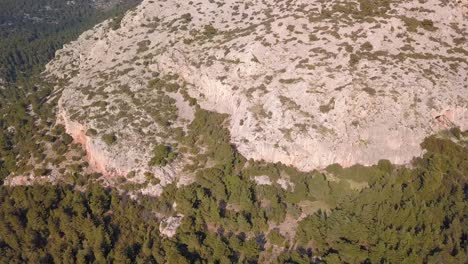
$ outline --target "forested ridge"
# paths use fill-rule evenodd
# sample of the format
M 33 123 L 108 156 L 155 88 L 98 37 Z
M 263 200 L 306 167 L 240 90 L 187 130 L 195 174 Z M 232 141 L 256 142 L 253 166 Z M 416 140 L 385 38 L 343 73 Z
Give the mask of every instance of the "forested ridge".
M 103 187 L 97 177 L 83 173 L 81 168 L 88 164 L 78 155 L 73 157 L 74 163 L 64 165 L 62 179 L 54 184 L 47 183 L 16 187 L 3 185 L 3 181 L 12 173 L 17 175 L 32 170 L 38 178 L 48 172 L 37 164 L 61 164 L 67 162 L 64 157 L 70 150 L 80 154 L 80 149 L 55 121 L 55 108 L 58 95 L 52 88 L 54 84 L 44 82 L 37 74 L 60 46 L 103 17 L 111 15 L 115 10 L 95 13 L 87 1 L 75 1 L 73 8 L 66 6 L 67 1 L 0 0 L 0 76 L 10 83 L 0 90 L 0 211 L 0 263 L 463 263 L 467 261 L 468 217 L 467 203 L 468 193 L 468 133 L 455 128 L 427 138 L 421 145 L 428 151 L 407 166 L 396 166 L 385 160 L 369 167 L 357 165 L 346 169 L 333 165 L 322 171 L 301 172 L 289 166 L 245 159 L 231 144 L 229 130 L 224 127 L 227 116 L 198 108 L 195 117 L 186 134 L 180 136 L 188 152 L 196 152 L 198 145 L 206 150 L 197 156 L 193 166 L 186 168 L 187 173 L 195 173 L 195 183 L 177 187 L 175 183 L 165 187 L 161 197 L 131 196 L 136 186 L 123 180 L 118 189 Z M 163 166 L 182 150 L 158 145 L 152 163 L 156 166 Z M 173 238 L 167 238 L 159 232 L 165 218 L 183 215 L 182 222 Z M 286 173 L 294 186 L 284 188 L 278 184 L 260 185 L 255 183 L 254 177 L 267 176 L 273 183 Z M 34 16 L 44 19 L 33 24 L 24 19 L 24 12 Z M 47 4 L 55 11 L 49 16 Z

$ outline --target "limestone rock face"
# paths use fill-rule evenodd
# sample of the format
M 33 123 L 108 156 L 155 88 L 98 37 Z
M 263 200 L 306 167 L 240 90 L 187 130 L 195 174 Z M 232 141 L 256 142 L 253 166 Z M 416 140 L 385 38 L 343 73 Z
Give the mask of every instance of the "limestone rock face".
M 232 142 L 243 155 L 250 158 L 293 165 L 302 170 L 321 168 L 333 163 L 348 166 L 357 163 L 368 165 L 385 158 L 395 163 L 404 163 L 421 154 L 420 143 L 425 137 L 439 130 L 457 126 L 468 129 L 468 51 L 467 42 L 468 4 L 464 1 L 427 0 L 353 1 L 285 0 L 214 1 L 202 0 L 144 0 L 136 9 L 127 13 L 118 29 L 112 29 L 109 21 L 102 23 L 62 49 L 47 67 L 47 75 L 66 80 L 59 104 L 60 116 L 69 132 L 88 149 L 91 164 L 104 173 L 125 174 L 133 170 L 152 170 L 169 182 L 183 160 L 164 169 L 146 167 L 154 144 L 176 142 L 171 129 L 185 129 L 193 117 L 194 107 L 183 97 L 184 92 L 195 99 L 202 108 L 228 114 Z M 155 91 L 148 82 L 157 78 L 182 88 Z M 103 144 L 100 134 L 116 133 L 118 142 L 110 146 Z M 86 130 L 92 128 L 98 132 L 97 136 L 85 136 Z

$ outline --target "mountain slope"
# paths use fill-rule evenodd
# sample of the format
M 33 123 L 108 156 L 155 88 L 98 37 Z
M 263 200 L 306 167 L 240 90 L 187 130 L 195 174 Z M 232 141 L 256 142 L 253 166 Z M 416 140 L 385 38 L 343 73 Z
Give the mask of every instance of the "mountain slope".
M 197 107 L 228 114 L 232 142 L 244 157 L 273 162 L 281 162 L 305 170 L 324 167 L 335 162 L 347 166 L 357 163 L 374 164 L 380 159 L 388 159 L 395 163 L 405 163 L 422 152 L 419 144 L 423 138 L 436 131 L 456 126 L 467 129 L 467 52 L 466 48 L 467 6 L 463 2 L 431 1 L 273 1 L 197 1 L 145 1 L 122 19 L 121 24 L 106 22 L 85 33 L 76 41 L 66 46 L 47 67 L 48 75 L 64 80 L 59 116 L 69 133 L 78 141 L 86 145 L 93 170 L 109 175 L 124 175 L 135 171 L 139 175 L 150 171 L 169 183 L 191 155 L 179 155 L 173 164 L 162 168 L 149 165 L 154 147 L 160 144 L 169 145 L 176 149 L 183 147 L 179 137 L 192 119 Z

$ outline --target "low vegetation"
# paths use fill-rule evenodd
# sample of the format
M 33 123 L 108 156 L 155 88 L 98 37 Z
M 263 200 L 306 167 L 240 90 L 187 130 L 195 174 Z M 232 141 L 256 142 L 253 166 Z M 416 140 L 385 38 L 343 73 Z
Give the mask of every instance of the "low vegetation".
M 149 165 L 152 166 L 165 166 L 173 161 L 177 156 L 177 155 L 173 150 L 171 147 L 161 144 L 159 144 L 154 147 L 153 153 L 154 157 L 150 160 Z
M 108 134 L 104 134 L 101 138 L 103 141 L 104 142 L 109 146 L 110 146 L 116 143 L 117 141 L 117 135 L 116 137 L 115 133 L 110 133 Z

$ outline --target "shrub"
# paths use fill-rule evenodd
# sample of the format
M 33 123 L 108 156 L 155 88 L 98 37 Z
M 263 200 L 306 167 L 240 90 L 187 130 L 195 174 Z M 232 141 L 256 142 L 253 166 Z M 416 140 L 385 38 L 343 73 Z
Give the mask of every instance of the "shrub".
M 33 172 L 35 177 L 37 177 L 45 175 L 47 172 L 48 171 L 44 168 L 35 168 Z
M 274 229 L 270 231 L 267 237 L 270 243 L 279 246 L 283 246 L 284 242 L 285 242 L 285 238 L 275 229 Z
M 146 51 L 149 50 L 149 46 L 151 43 L 151 41 L 149 40 L 145 40 L 138 42 L 137 45 L 138 46 L 137 53 L 141 53 Z
M 354 53 L 353 52 L 350 56 L 350 62 L 349 60 L 350 66 L 354 66 L 358 64 L 360 60 L 360 59 L 359 55 L 358 55 Z
M 364 42 L 366 43 L 362 44 L 361 49 L 365 51 L 369 51 L 369 52 L 373 50 L 373 45 L 369 42 Z
M 57 142 L 52 145 L 52 150 L 54 150 L 58 155 L 62 155 L 66 153 L 68 150 L 68 146 L 61 142 Z
M 184 23 L 188 23 L 192 21 L 192 15 L 189 13 L 185 13 L 187 14 L 183 14 L 181 17 L 181 18 Z
M 329 102 L 329 103 L 325 105 L 321 105 L 319 108 L 320 112 L 323 113 L 327 113 L 334 109 L 335 104 L 335 100 L 333 97 Z
M 59 124 L 55 126 L 52 132 L 53 132 L 54 135 L 60 135 L 64 133 L 65 133 L 65 127 L 63 125 Z
M 459 127 L 455 127 L 450 130 L 450 131 L 453 135 L 453 136 L 459 140 L 461 139 L 462 135 L 462 133 Z
M 97 135 L 97 131 L 95 129 L 91 128 L 87 130 L 86 133 L 87 136 L 95 136 Z
M 156 185 L 160 183 L 160 179 L 156 178 L 154 174 L 150 172 L 145 172 L 144 175 L 146 179 L 146 182 L 152 184 L 152 185 Z
M 218 30 L 216 28 L 211 25 L 206 25 L 204 28 L 205 32 L 204 30 L 204 35 L 209 36 L 207 37 L 212 37 L 218 33 Z
M 421 21 L 417 20 L 416 18 L 408 17 L 403 17 L 401 18 L 408 30 L 408 31 L 412 32 L 416 32 L 418 27 L 420 27 L 424 29 L 424 30 L 433 31 L 437 30 L 437 27 L 435 27 L 433 21 L 429 20 L 430 19 L 425 19 Z
M 432 31 L 436 30 L 436 26 L 435 28 L 433 21 L 428 19 L 424 19 L 424 20 L 420 22 L 420 26 L 426 30 L 431 31 Z
M 63 134 L 62 138 L 64 143 L 64 144 L 68 145 L 72 143 L 73 141 L 73 137 L 71 137 L 71 136 L 67 134 Z
M 102 136 L 102 140 L 108 145 L 110 146 L 111 145 L 115 144 L 117 140 L 117 138 L 115 134 L 116 133 L 108 133 L 110 134 L 105 134 Z
M 150 160 L 149 165 L 152 166 L 165 166 L 171 162 L 175 159 L 177 155 L 176 153 L 172 151 L 171 147 L 161 144 L 157 144 L 159 145 L 156 145 L 153 151 L 153 158 Z
M 109 24 L 112 30 L 116 30 L 120 29 L 121 25 L 121 22 L 123 18 L 124 14 L 120 15 L 119 15 L 113 18 L 111 22 Z
M 361 89 L 367 93 L 372 96 L 376 95 L 376 90 L 372 88 L 368 87 Z
M 151 88 L 158 88 L 160 85 L 159 84 L 161 80 L 160 78 L 156 78 L 151 80 L 148 82 L 148 87 Z

